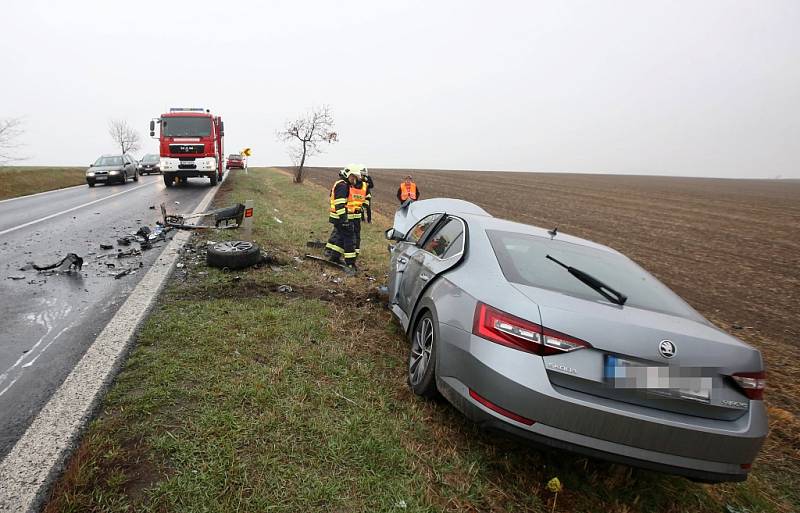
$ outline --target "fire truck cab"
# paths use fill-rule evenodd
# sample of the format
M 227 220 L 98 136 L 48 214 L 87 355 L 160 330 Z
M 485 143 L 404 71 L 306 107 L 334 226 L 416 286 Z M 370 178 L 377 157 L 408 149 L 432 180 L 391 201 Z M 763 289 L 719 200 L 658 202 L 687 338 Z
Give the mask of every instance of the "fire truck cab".
M 185 183 L 191 177 L 208 177 L 212 186 L 217 185 L 222 179 L 224 168 L 224 149 L 223 145 L 224 127 L 221 117 L 213 115 L 208 109 L 198 108 L 171 108 L 169 112 L 163 114 L 150 122 L 150 135 L 155 138 L 156 124 L 159 128 L 160 166 L 166 186 L 170 187 L 177 183 Z

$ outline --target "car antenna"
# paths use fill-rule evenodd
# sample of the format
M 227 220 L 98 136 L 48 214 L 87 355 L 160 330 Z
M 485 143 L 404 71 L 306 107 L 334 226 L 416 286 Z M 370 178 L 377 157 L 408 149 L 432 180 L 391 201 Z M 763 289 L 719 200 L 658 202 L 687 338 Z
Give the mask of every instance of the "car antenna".
M 557 226 L 551 230 L 547 230 L 549 231 L 547 233 L 551 236 L 551 240 L 556 236 L 558 235 L 558 226 Z

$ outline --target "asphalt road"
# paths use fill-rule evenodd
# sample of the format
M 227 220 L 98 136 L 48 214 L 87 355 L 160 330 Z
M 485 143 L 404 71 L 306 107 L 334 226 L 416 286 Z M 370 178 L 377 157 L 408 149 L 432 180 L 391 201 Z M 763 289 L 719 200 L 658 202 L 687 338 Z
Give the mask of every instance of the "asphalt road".
M 117 244 L 118 237 L 136 232 L 140 226 L 154 227 L 160 216 L 159 204 L 165 203 L 169 212 L 190 213 L 209 190 L 208 179 L 190 179 L 188 184 L 167 189 L 160 175 L 153 175 L 122 185 L 72 188 L 0 202 L 0 350 L 0 460 L 5 456 L 55 390 L 63 381 L 163 249 L 163 242 L 139 257 L 116 258 L 117 249 L 129 249 L 139 244 L 126 247 Z M 84 258 L 84 267 L 79 273 L 45 275 L 34 270 L 19 270 L 32 261 L 40 266 L 58 261 L 71 251 Z M 116 279 L 111 274 L 123 267 L 138 267 L 140 261 L 142 265 L 135 273 Z M 112 250 L 101 250 L 100 243 L 114 245 Z

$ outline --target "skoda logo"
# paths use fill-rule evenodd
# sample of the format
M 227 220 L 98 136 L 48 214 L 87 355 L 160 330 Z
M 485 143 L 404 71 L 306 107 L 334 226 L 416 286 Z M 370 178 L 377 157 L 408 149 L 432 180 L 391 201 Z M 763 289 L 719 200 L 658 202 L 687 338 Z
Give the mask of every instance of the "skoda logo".
M 671 358 L 675 355 L 676 351 L 676 347 L 675 347 L 674 343 L 668 340 L 662 340 L 659 344 L 659 351 L 662 356 L 666 358 Z

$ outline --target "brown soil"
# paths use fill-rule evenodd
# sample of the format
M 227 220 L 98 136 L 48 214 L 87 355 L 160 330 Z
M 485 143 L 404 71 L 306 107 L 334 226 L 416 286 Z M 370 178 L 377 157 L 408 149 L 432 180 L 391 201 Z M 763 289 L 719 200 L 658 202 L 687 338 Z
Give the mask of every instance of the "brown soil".
M 800 441 L 790 434 L 800 432 L 800 322 L 800 180 L 739 180 L 696 178 L 427 170 L 370 170 L 377 187 L 373 191 L 375 209 L 391 215 L 397 207 L 396 191 L 403 174 L 412 173 L 423 198 L 455 197 L 476 203 L 495 216 L 549 228 L 557 226 L 560 231 L 608 245 L 626 254 L 659 278 L 716 325 L 762 350 L 768 373 L 767 401 L 771 412 L 773 435 L 768 445 L 780 453 L 780 457 L 800 461 Z M 338 170 L 314 167 L 306 175 L 311 181 L 330 187 Z

